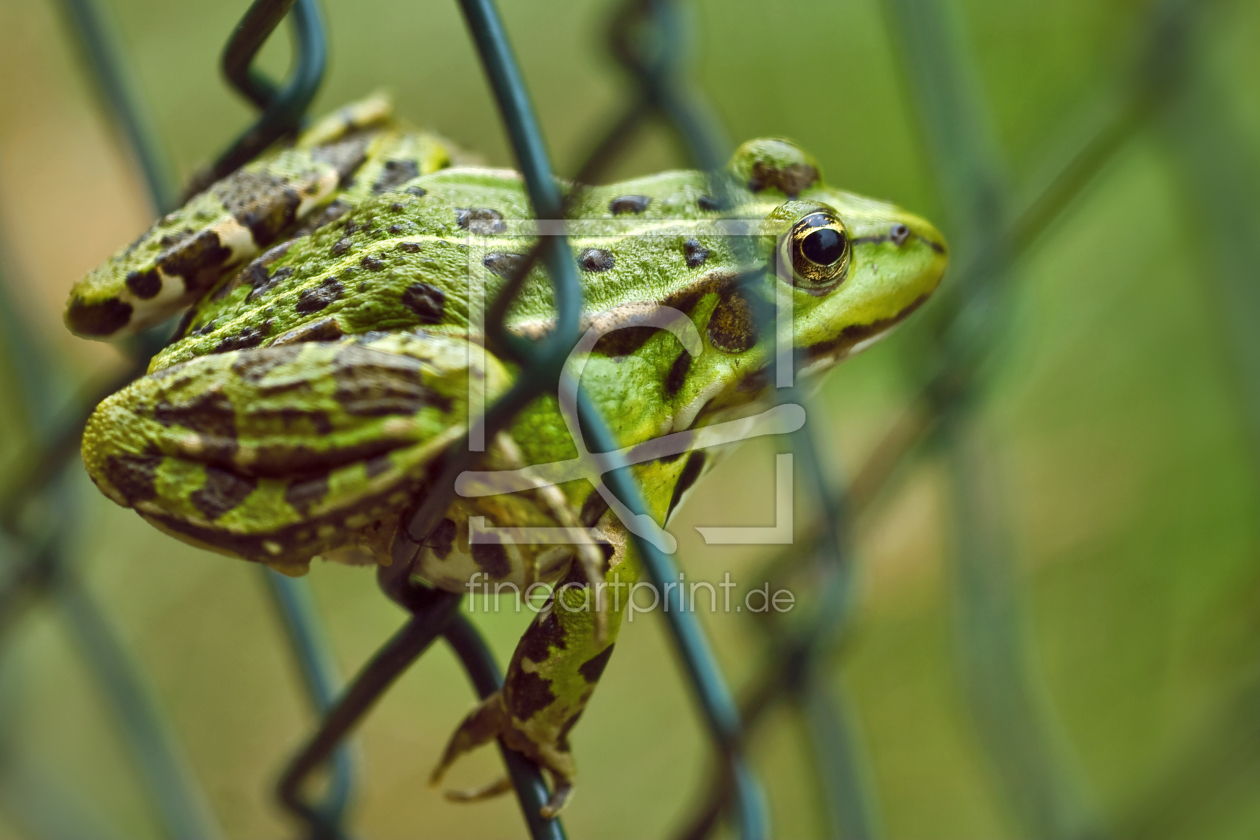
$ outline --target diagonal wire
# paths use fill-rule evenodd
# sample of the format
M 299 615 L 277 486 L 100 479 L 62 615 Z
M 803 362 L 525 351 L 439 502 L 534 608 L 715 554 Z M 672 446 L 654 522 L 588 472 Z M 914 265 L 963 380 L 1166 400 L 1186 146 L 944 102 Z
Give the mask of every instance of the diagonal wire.
M 209 837 L 218 834 L 212 819 L 192 791 L 191 777 L 175 756 L 173 736 L 95 603 L 70 574 L 60 574 L 62 552 L 55 546 L 36 555 L 42 565 L 17 579 L 22 583 L 57 578 L 61 598 L 74 606 L 65 614 L 87 656 L 86 660 L 111 697 L 146 777 L 149 789 L 173 837 Z M 90 0 L 65 0 L 63 8 L 88 59 L 108 113 L 131 145 L 159 211 L 175 204 L 168 166 L 129 79 L 111 27 L 103 14 Z M 321 80 L 326 57 L 319 14 L 312 0 L 300 0 L 294 15 L 298 44 L 297 68 L 283 89 L 269 88 L 274 100 L 259 122 L 239 139 L 219 163 L 220 170 L 236 167 L 281 135 L 295 129 Z M 275 582 L 272 589 L 314 704 L 322 710 L 337 680 L 308 602 L 298 583 Z M 13 526 L 21 503 L 54 479 L 75 447 L 85 413 L 81 408 L 71 411 L 71 420 L 54 423 L 52 441 L 0 501 L 5 526 Z M 248 67 L 259 48 L 293 2 L 258 0 L 246 15 L 225 53 L 226 73 Z M 320 814 L 327 825 L 338 825 L 348 799 L 352 770 L 347 750 L 338 753 L 333 783 Z M 144 360 L 159 345 L 152 334 L 136 346 L 135 363 L 102 393 L 109 393 L 144 370 Z M 265 88 L 269 83 L 253 74 L 252 79 Z M 0 606 L 7 606 L 11 598 L 0 596 Z M 82 402 L 89 408 L 96 399 Z
M 19 594 L 50 594 L 95 681 L 111 707 L 166 836 L 190 840 L 220 835 L 211 811 L 179 745 L 173 729 L 113 625 L 90 592 L 78 580 L 66 559 L 72 534 L 58 525 L 43 523 L 30 529 L 37 535 L 13 531 L 9 564 L 22 570 L 17 577 L 18 586 L 38 585 L 40 589 L 0 593 L 0 606 L 17 607 Z M 6 355 L 24 370 L 23 383 L 54 382 L 39 344 L 20 319 L 10 318 L 3 333 L 9 344 Z M 75 500 L 63 477 L 47 495 L 59 522 L 74 522 Z M 45 424 L 50 399 L 40 396 L 41 387 L 26 399 L 37 430 Z M 0 306 L 7 314 L 16 311 L 10 299 L 11 286 L 0 278 Z M 0 615 L 7 625 L 14 616 Z
M 313 711 L 321 717 L 329 712 L 335 703 L 342 681 L 331 655 L 331 646 L 324 636 L 314 599 L 306 582 L 288 577 L 266 568 L 263 573 L 276 610 L 280 618 Z M 322 802 L 307 809 L 314 837 L 338 840 L 344 836 L 343 824 L 353 791 L 355 779 L 355 755 L 351 744 L 342 743 L 332 756 L 331 780 Z
M 1025 833 L 1050 840 L 1095 836 L 1092 818 L 1069 770 L 1068 749 L 1057 733 L 1051 708 L 1030 655 L 1019 597 L 1010 558 L 1011 550 L 996 477 L 980 426 L 971 415 L 971 399 L 956 400 L 944 415 L 942 427 L 953 503 L 956 650 L 960 675 L 975 726 L 999 787 Z M 995 136 L 976 74 L 968 61 L 957 10 L 949 0 L 888 0 L 886 5 L 946 206 L 952 209 L 955 249 L 967 255 L 984 239 L 984 231 L 997 229 L 1010 212 L 1006 181 Z M 984 354 L 1003 319 L 998 316 L 1010 287 L 1008 255 L 992 245 L 984 251 L 983 270 L 964 274 L 947 303 L 957 307 L 955 322 L 964 318 L 968 329 L 959 350 L 948 332 L 941 333 L 946 353 Z
M 981 286 L 985 276 L 1005 277 L 1010 266 L 1042 236 L 1162 105 L 1160 93 L 1183 73 L 1186 60 L 1179 36 L 1204 11 L 1192 3 L 1165 3 L 1152 14 L 1136 62 L 1122 72 L 1114 105 L 1094 120 L 1031 200 L 993 228 L 960 262 L 949 287 L 971 289 Z M 952 344 L 958 352 L 931 372 L 923 385 L 854 475 L 848 488 L 849 518 L 856 519 L 867 512 L 906 461 L 936 435 L 942 415 L 972 389 L 985 355 L 985 341 Z M 779 634 L 772 638 L 766 661 L 745 690 L 740 706 L 750 729 L 762 721 L 766 712 L 785 696 L 779 690 L 799 655 L 796 650 L 815 635 L 806 629 L 795 636 Z M 805 563 L 816 564 L 820 546 L 830 542 L 825 523 L 816 523 L 795 547 L 770 563 L 770 576 L 786 574 Z M 695 839 L 707 836 L 714 826 L 728 789 L 719 779 L 678 837 Z M 954 335 L 964 334 L 974 323 L 960 304 L 952 309 L 942 330 Z M 845 612 L 837 613 L 837 627 L 843 633 Z M 939 115 L 946 120 L 953 111 L 944 108 Z
M 112 22 L 95 0 L 60 0 L 60 6 L 69 23 L 68 30 L 85 57 L 89 70 L 88 77 L 96 86 L 107 116 L 122 136 L 142 174 L 156 215 L 170 211 L 179 205 L 178 194 L 166 150 L 152 126 L 132 78 Z
M 576 338 L 581 299 L 573 264 L 561 237 L 545 237 L 491 307 L 491 339 L 531 263 L 540 258 L 546 262 L 557 288 L 558 327 L 540 347 L 505 339 L 499 329 L 500 340 L 517 360 L 530 361 L 510 392 L 487 411 L 485 430 L 490 436 L 506 426 L 515 412 L 540 393 L 554 389 L 564 359 Z M 470 0 L 461 5 L 481 56 L 518 158 L 538 218 L 561 218 L 565 202 L 550 172 L 540 134 L 498 16 L 491 3 Z M 743 758 L 737 712 L 695 619 L 676 608 L 669 615 L 682 617 L 671 625 L 707 718 L 741 792 L 736 818 L 744 836 L 760 836 L 763 820 L 760 793 Z M 379 668 L 369 666 L 352 682 L 345 699 L 356 693 L 357 701 L 338 705 L 343 714 L 327 719 L 291 766 L 281 783 L 281 793 L 290 807 L 301 805 L 294 797 L 305 776 L 318 765 L 332 744 L 353 726 L 384 688 L 379 669 L 397 666 L 379 659 Z M 395 541 L 395 570 L 407 570 L 423 538 L 453 499 L 453 478 L 471 465 L 477 456 L 461 444 L 449 451 L 438 477 Z M 592 176 L 625 144 L 625 139 L 648 112 L 638 101 L 616 123 L 618 131 L 606 135 L 581 170 L 581 182 Z M 608 483 L 631 510 L 643 510 L 637 488 L 629 476 L 617 471 Z M 614 449 L 603 422 L 580 397 L 584 423 L 588 423 L 595 448 Z M 650 546 L 640 546 L 648 575 L 662 582 L 672 574 L 672 564 Z M 382 576 L 385 589 L 396 594 L 407 586 L 396 571 Z M 472 659 L 463 663 L 469 671 L 488 663 Z M 360 689 L 378 682 L 375 692 Z
M 198 176 L 189 187 L 190 194 L 226 176 L 255 157 L 278 139 L 297 131 L 322 81 L 327 62 L 326 40 L 321 16 L 315 0 L 254 0 L 229 40 L 222 58 L 223 72 L 231 84 L 263 111 L 258 120 L 236 139 L 205 174 Z M 295 63 L 285 84 L 278 86 L 252 67 L 253 60 L 284 17 L 291 12 L 295 44 Z

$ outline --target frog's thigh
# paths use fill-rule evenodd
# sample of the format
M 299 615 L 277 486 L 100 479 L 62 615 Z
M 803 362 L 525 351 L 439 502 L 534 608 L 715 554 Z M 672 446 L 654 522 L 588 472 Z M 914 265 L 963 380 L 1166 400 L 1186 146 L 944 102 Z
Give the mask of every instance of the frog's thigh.
M 294 570 L 325 549 L 359 542 L 378 549 L 389 537 L 380 527 L 408 505 L 434 457 L 466 429 L 468 367 L 465 343 L 434 336 L 392 335 L 369 341 L 320 342 L 236 351 L 198 358 L 146 376 L 102 403 L 87 423 L 83 450 L 88 472 L 106 494 L 183 540 L 242 557 Z

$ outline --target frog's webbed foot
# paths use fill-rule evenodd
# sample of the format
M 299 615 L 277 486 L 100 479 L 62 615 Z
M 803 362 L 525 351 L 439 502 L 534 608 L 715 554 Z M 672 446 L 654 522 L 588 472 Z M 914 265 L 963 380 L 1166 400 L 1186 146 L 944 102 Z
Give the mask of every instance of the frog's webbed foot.
M 527 756 L 549 772 L 554 780 L 554 791 L 540 812 L 543 817 L 551 818 L 559 814 L 572 792 L 573 761 L 566 748 L 559 751 L 555 745 L 539 745 L 524 731 L 514 726 L 501 691 L 492 694 L 467 715 L 451 738 L 438 765 L 431 774 L 429 782 L 431 787 L 439 786 L 447 771 L 459 757 L 499 737 L 503 738 L 508 747 Z M 466 790 L 446 791 L 445 795 L 448 800 L 458 802 L 472 802 L 485 800 L 509 792 L 513 785 L 506 776 L 484 786 Z

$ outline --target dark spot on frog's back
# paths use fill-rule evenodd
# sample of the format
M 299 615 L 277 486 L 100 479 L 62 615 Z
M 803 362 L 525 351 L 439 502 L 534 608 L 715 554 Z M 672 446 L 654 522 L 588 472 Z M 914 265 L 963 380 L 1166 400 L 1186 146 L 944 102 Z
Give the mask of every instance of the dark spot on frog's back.
M 609 206 L 609 211 L 615 215 L 630 213 L 635 214 L 641 214 L 647 209 L 651 201 L 650 196 L 640 195 L 626 195 L 611 199 Z
M 298 208 L 302 200 L 298 189 L 306 185 L 301 181 L 288 179 L 274 174 L 242 168 L 214 186 L 213 193 L 240 224 L 250 230 L 256 244 L 264 247 L 296 221 Z
M 156 268 L 152 268 L 142 271 L 130 271 L 126 278 L 126 287 L 138 298 L 145 300 L 153 298 L 162 290 L 162 280 Z
M 506 279 L 511 278 L 527 258 L 524 254 L 505 252 L 490 252 L 483 259 L 483 265 L 494 274 Z
M 163 459 L 161 455 L 135 455 L 126 454 L 111 456 L 105 460 L 103 470 L 106 478 L 112 486 L 118 490 L 130 506 L 156 498 L 156 472 Z
M 511 571 L 511 562 L 503 545 L 499 543 L 493 534 L 481 534 L 478 538 L 496 540 L 492 542 L 476 542 L 471 545 L 471 554 L 473 560 L 486 576 L 493 580 L 501 580 L 509 575 Z
M 455 212 L 458 226 L 475 234 L 483 235 L 498 234 L 506 231 L 506 224 L 502 215 L 499 211 L 488 208 L 457 208 Z
M 285 501 L 303 517 L 308 517 L 311 509 L 326 497 L 329 490 L 329 483 L 327 474 L 314 477 L 292 481 L 285 490 Z
M 362 258 L 360 264 L 365 270 L 372 271 L 380 271 L 384 269 L 385 263 L 378 257 L 371 255 L 367 255 Z
M 683 288 L 667 295 L 657 303 L 680 311 L 690 316 L 697 304 L 706 296 L 713 293 L 721 293 L 733 284 L 736 274 L 725 272 L 713 272 Z M 593 352 L 615 358 L 635 353 L 649 340 L 662 333 L 655 328 L 631 326 L 617 329 L 601 337 L 595 346 Z
M 715 197 L 705 195 L 698 197 L 696 202 L 699 209 L 708 212 L 716 211 L 721 209 L 721 204 Z
M 364 133 L 352 136 L 339 142 L 317 147 L 311 151 L 311 157 L 318 162 L 328 164 L 336 170 L 342 186 L 346 186 L 353 174 L 365 159 L 367 148 L 372 139 L 372 134 Z
M 166 275 L 182 277 L 187 291 L 196 292 L 207 287 L 219 276 L 221 267 L 231 256 L 231 250 L 222 244 L 217 233 L 212 230 L 205 230 L 196 236 L 183 242 L 162 254 L 158 259 L 158 266 Z
M 76 334 L 93 337 L 107 337 L 124 328 L 130 321 L 133 311 L 132 305 L 114 298 L 95 303 L 87 303 L 75 297 L 69 305 L 66 318 L 69 325 Z
M 615 260 L 613 254 L 606 250 L 589 248 L 583 250 L 578 257 L 579 266 L 586 272 L 602 272 L 614 268 Z
M 759 160 L 754 163 L 748 183 L 749 190 L 755 193 L 771 188 L 777 188 L 789 197 L 794 199 L 804 190 L 812 186 L 818 179 L 818 170 L 811 165 L 802 163 L 792 163 L 780 168 L 764 161 Z
M 444 314 L 445 294 L 441 289 L 422 282 L 416 282 L 407 288 L 402 295 L 401 303 L 417 315 L 422 324 L 438 324 L 442 319 Z
M 238 333 L 224 338 L 211 352 L 220 353 L 257 347 L 271 331 L 273 321 L 269 319 L 256 326 L 245 327 Z
M 378 194 L 394 188 L 419 175 L 419 167 L 415 160 L 400 159 L 398 160 L 387 160 L 379 177 L 372 187 L 372 193 Z
M 684 254 L 686 263 L 689 268 L 694 268 L 702 266 L 707 260 L 711 252 L 706 248 L 696 239 L 689 239 L 684 242 Z
M 252 493 L 256 486 L 256 479 L 239 476 L 226 470 L 215 467 L 206 467 L 205 472 L 206 476 L 204 485 L 189 496 L 191 503 L 210 520 L 215 520 L 237 507 Z
M 307 314 L 319 311 L 325 308 L 340 297 L 345 287 L 335 278 L 327 278 L 319 286 L 303 290 L 299 295 L 298 301 L 294 308 L 297 313 Z
M 744 352 L 756 344 L 756 331 L 752 316 L 751 308 L 746 298 L 735 287 L 729 287 L 721 297 L 710 318 L 707 330 L 710 341 L 715 348 L 728 353 Z
M 652 327 L 622 327 L 606 334 L 599 339 L 593 349 L 594 353 L 614 358 L 619 358 L 633 354 L 642 348 L 645 343 L 662 332 Z
M 186 228 L 164 234 L 158 241 L 159 246 L 164 249 L 172 247 L 181 242 L 194 235 L 195 231 Z
M 253 287 L 247 297 L 247 301 L 252 301 L 266 294 L 286 279 L 294 274 L 294 268 L 290 266 L 285 266 L 278 269 L 273 274 L 269 274 L 266 263 L 261 258 L 251 263 L 246 270 L 245 280 Z

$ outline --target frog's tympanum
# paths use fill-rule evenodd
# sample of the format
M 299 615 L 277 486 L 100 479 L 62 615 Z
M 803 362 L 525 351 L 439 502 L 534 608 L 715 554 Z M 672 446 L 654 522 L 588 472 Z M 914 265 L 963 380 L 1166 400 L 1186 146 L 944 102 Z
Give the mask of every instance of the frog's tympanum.
M 526 224 L 531 211 L 521 177 L 514 171 L 458 165 L 461 155 L 444 139 L 400 124 L 382 99 L 372 99 L 341 110 L 191 199 L 74 286 L 65 317 L 72 332 L 96 340 L 124 336 L 188 310 L 169 345 L 154 358 L 146 375 L 104 401 L 87 422 L 82 451 L 89 474 L 104 494 L 180 540 L 298 576 L 314 558 L 387 565 L 398 522 L 423 498 L 446 449 L 464 440 L 472 413 L 509 389 L 520 369 L 484 350 L 479 317 L 536 242 Z M 936 288 L 946 265 L 946 244 L 931 224 L 897 207 L 828 187 L 813 159 L 787 140 L 763 139 L 741 145 L 727 168 L 722 190 L 702 171 L 671 171 L 580 191 L 571 205 L 571 246 L 584 294 L 583 325 L 610 329 L 587 356 L 581 384 L 622 447 L 764 409 L 774 389 L 774 331 L 755 328 L 754 306 L 789 301 L 797 371 L 821 371 L 874 341 L 913 312 Z M 587 480 L 456 501 L 428 536 L 410 574 L 432 586 L 463 593 L 469 583 L 568 583 L 528 627 L 511 661 L 503 690 L 483 702 L 460 724 L 434 776 L 434 783 L 457 756 L 498 736 L 551 772 L 557 789 L 545 813 L 558 811 L 576 775 L 568 738 L 612 652 L 624 599 L 581 610 L 594 578 L 629 583 L 638 564 L 624 527 Z M 578 456 L 553 394 L 536 399 L 487 444 L 479 469 L 514 469 Z M 650 515 L 663 525 L 715 458 L 703 449 L 634 466 Z M 525 337 L 545 336 L 555 322 L 554 292 L 543 266 L 535 265 L 507 317 L 507 329 Z M 491 527 L 586 527 L 600 536 L 583 547 L 506 540 L 469 543 L 469 519 L 475 515 Z M 686 314 L 703 345 L 686 348 L 672 332 L 642 325 L 642 314 L 664 306 Z M 716 223 L 726 217 L 765 222 L 752 236 L 731 237 Z M 499 782 L 462 798 L 503 791 Z

